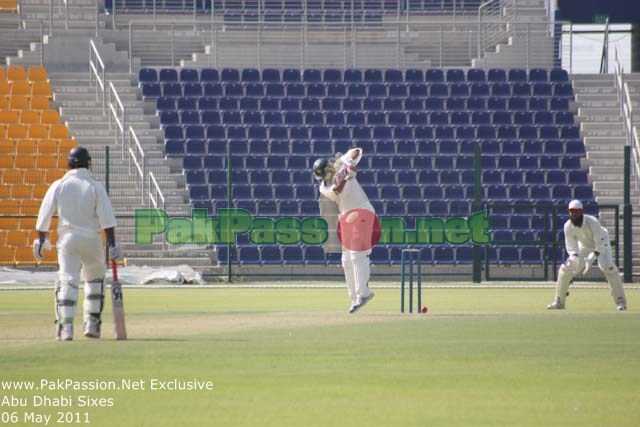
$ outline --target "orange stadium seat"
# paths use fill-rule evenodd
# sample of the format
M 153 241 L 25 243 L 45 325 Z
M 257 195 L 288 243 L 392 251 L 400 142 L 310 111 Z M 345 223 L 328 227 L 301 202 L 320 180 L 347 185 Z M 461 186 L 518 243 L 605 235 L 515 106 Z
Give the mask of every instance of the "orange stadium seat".
M 0 139 L 0 155 L 11 155 L 15 154 L 15 142 L 10 140 L 4 139 Z
M 3 155 L 1 156 L 0 157 L 0 168 L 13 168 L 15 164 L 15 156 L 11 155 Z M 2 193 L 0 191 L 0 197 L 2 197 Z
M 26 199 L 18 201 L 20 207 L 19 211 L 21 215 L 32 215 L 30 216 L 38 215 L 41 201 L 40 200 Z
M 7 78 L 6 73 L 4 67 L 0 67 L 0 81 L 5 81 Z
M 7 125 L 4 124 L 0 124 L 0 139 L 6 139 L 6 137 Z
M 3 171 L 3 179 L 2 181 L 4 185 L 20 185 L 24 184 L 24 171 L 17 169 L 11 169 Z
M 0 0 L 0 11 L 9 12 L 17 12 L 18 10 L 18 0 Z
M 28 70 L 28 79 L 31 81 L 47 81 L 49 80 L 47 74 L 46 68 L 38 66 L 30 66 Z
M 41 96 L 35 96 L 31 98 L 30 108 L 33 110 L 49 110 L 50 108 L 50 101 L 49 97 Z
M 21 184 L 23 185 L 13 185 L 11 194 L 14 199 L 30 199 L 32 196 L 33 190 L 33 186 L 31 185 L 27 185 Z
M 28 134 L 28 138 L 33 139 L 47 139 L 49 136 L 49 126 L 42 124 L 33 124 L 29 126 Z
M 16 145 L 16 154 L 19 156 L 26 156 L 30 157 L 36 154 L 36 142 L 32 140 L 20 140 Z
M 6 137 L 9 139 L 23 139 L 27 137 L 27 127 L 19 124 L 10 124 L 7 128 L 7 132 Z
M 59 155 L 57 159 L 57 168 L 61 169 L 66 168 L 68 167 L 68 163 L 67 156 L 65 155 Z
M 0 95 L 9 95 L 10 91 L 10 84 L 8 81 L 4 80 L 0 80 Z
M 31 86 L 29 82 L 27 81 L 15 81 L 11 83 L 11 87 L 10 92 L 11 96 L 26 96 L 30 95 L 31 91 Z
M 34 259 L 32 248 L 24 246 L 22 247 L 17 247 L 15 254 L 15 262 L 17 265 L 24 264 L 35 264 L 36 262 L 35 257 Z
M 0 215 L 19 215 L 21 211 L 19 201 L 7 198 L 0 200 Z
M 15 250 L 16 249 L 3 246 L 4 247 L 0 247 L 0 264 L 5 265 L 13 265 L 14 263 L 14 258 Z
M 32 169 L 36 167 L 36 157 L 34 157 L 32 153 L 31 155 L 17 155 L 15 159 L 15 167 L 21 169 Z
M 50 83 L 45 81 L 35 82 L 31 85 L 31 96 L 52 97 L 52 91 Z
M 41 122 L 41 116 L 40 112 L 28 110 L 29 111 L 21 111 L 20 114 L 20 123 L 23 124 L 40 124 Z
M 41 112 L 41 123 L 44 124 L 57 124 L 61 122 L 60 113 L 56 110 L 46 110 Z
M 8 232 L 7 230 L 0 230 L 0 247 L 2 247 L 6 246 L 6 239 Z
M 33 217 L 25 218 L 24 217 L 19 219 L 19 229 L 24 230 L 35 230 L 35 226 L 36 224 L 37 218 Z
M 25 170 L 24 177 L 24 183 L 28 185 L 32 184 L 35 185 L 45 185 L 45 175 L 40 170 L 32 169 L 30 170 Z
M 27 74 L 25 68 L 21 66 L 9 66 L 7 69 L 7 79 L 10 81 L 26 81 L 27 79 Z
M 36 200 L 42 200 L 44 197 L 48 189 L 48 186 L 44 184 L 37 184 L 33 186 L 33 189 L 32 198 Z
M 0 229 L 7 230 L 14 230 L 18 229 L 18 219 L 16 218 L 9 218 L 6 216 L 0 216 Z
M 0 111 L 0 123 L 9 124 L 19 123 L 19 112 L 17 111 Z
M 69 131 L 65 124 L 52 124 L 50 128 L 49 134 L 49 138 L 52 139 L 66 139 L 70 138 Z
M 58 263 L 57 250 L 55 248 L 49 251 L 44 251 L 43 259 L 40 264 L 54 265 Z
M 20 230 L 27 235 L 27 244 L 32 244 L 32 242 L 38 238 L 38 234 L 37 230 Z
M 66 172 L 66 171 L 67 170 L 55 168 L 57 169 L 47 169 L 43 172 L 45 172 L 45 179 L 47 183 L 52 183 L 57 180 L 62 178 Z
M 77 146 L 77 142 L 73 139 L 63 139 L 60 141 L 59 148 L 59 152 L 64 155 L 66 156 L 67 153 L 73 148 Z
M 9 107 L 9 101 L 7 96 L 2 94 L 0 94 L 0 110 L 7 110 Z
M 57 157 L 51 156 L 38 156 L 36 159 L 36 167 L 39 169 L 57 169 Z
M 16 230 L 12 230 L 7 232 L 6 245 L 9 246 L 16 247 L 25 246 L 28 244 L 26 239 L 27 239 L 28 234 L 23 231 Z
M 17 96 L 11 96 L 9 99 L 9 108 L 13 110 L 30 110 L 30 100 L 29 96 L 23 95 Z
M 38 143 L 38 155 L 52 155 L 58 153 L 58 144 L 56 141 L 48 139 L 41 139 Z

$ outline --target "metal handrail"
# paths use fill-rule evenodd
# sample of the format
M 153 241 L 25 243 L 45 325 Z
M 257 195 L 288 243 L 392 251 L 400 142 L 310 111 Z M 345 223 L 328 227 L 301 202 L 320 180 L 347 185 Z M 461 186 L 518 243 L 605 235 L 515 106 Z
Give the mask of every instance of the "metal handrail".
M 638 190 L 640 175 L 640 147 L 638 141 L 638 135 L 633 122 L 633 108 L 628 83 L 624 79 L 624 70 L 617 47 L 616 47 L 615 52 L 614 82 L 617 90 L 620 107 L 620 113 L 623 123 L 623 127 L 625 132 L 626 144 L 630 146 L 633 157 L 636 174 L 635 179 L 635 186 Z
M 166 209 L 166 200 L 154 175 L 153 172 L 150 171 L 148 175 L 149 179 L 149 199 L 151 204 L 157 209 L 161 200 L 162 202 L 162 210 Z
M 100 92 L 102 92 L 102 100 L 103 116 L 106 112 L 106 79 L 105 77 L 106 71 L 103 60 L 101 58 L 93 39 L 90 42 L 90 51 L 89 60 L 90 70 L 89 77 L 90 85 L 92 85 L 94 75 L 97 83 L 96 88 L 96 101 L 99 101 L 100 97 Z
M 146 162 L 146 157 L 141 144 L 133 128 L 130 125 L 128 131 L 129 141 L 128 145 L 129 159 L 129 173 L 133 175 L 132 162 L 140 177 L 141 187 L 141 202 L 144 203 L 145 195 L 145 184 Z
M 121 147 L 121 154 L 123 161 L 125 156 L 125 145 L 126 123 L 126 110 L 113 83 L 114 82 L 109 82 L 109 96 L 108 107 L 111 114 L 109 114 L 109 126 L 111 130 L 114 121 L 116 125 L 116 144 L 120 143 Z
M 420 67 L 421 58 L 415 59 L 405 50 L 405 46 L 411 46 L 414 40 L 426 59 L 432 59 L 432 66 L 442 66 L 446 62 L 461 66 L 470 66 L 474 58 L 482 58 L 488 51 L 495 51 L 497 43 L 508 43 L 508 38 L 518 33 L 524 41 L 532 40 L 535 34 L 547 34 L 548 22 L 520 21 L 511 17 L 511 21 L 486 19 L 482 21 L 439 20 L 385 21 L 372 28 L 364 24 L 338 23 L 319 25 L 305 22 L 293 23 L 277 23 L 261 22 L 236 25 L 218 17 L 209 21 L 198 22 L 195 26 L 198 30 L 194 33 L 192 21 L 183 22 L 151 20 L 130 20 L 129 25 L 129 72 L 134 72 L 134 56 L 139 49 L 138 34 L 155 31 L 163 32 L 156 42 L 172 50 L 166 50 L 166 62 L 170 61 L 175 65 L 179 58 L 175 41 L 177 34 L 189 34 L 204 39 L 210 37 L 210 42 L 207 48 L 208 65 L 221 66 L 220 54 L 228 55 L 229 42 L 222 40 L 222 36 L 241 40 L 252 51 L 246 55 L 254 55 L 259 68 L 270 66 L 264 62 L 263 50 L 282 48 L 280 41 L 284 40 L 293 47 L 285 53 L 288 65 L 294 63 L 303 67 L 311 66 L 317 59 L 313 57 L 314 46 L 325 43 L 338 43 L 332 45 L 333 59 L 332 67 L 356 68 L 373 66 L 372 57 L 362 58 L 361 50 L 378 40 L 384 44 L 380 57 L 381 67 L 396 66 L 403 68 L 417 61 L 415 67 Z M 453 51 L 447 48 L 450 42 L 448 34 L 455 30 L 456 39 L 470 47 L 468 56 L 466 50 Z M 549 60 L 531 51 L 521 52 L 530 55 L 526 62 L 531 66 L 536 66 L 536 62 L 551 62 L 553 54 L 549 54 Z M 430 40 L 429 44 L 419 43 L 418 36 Z M 275 39 L 265 36 L 269 30 L 274 30 Z M 191 51 L 183 57 L 190 57 Z

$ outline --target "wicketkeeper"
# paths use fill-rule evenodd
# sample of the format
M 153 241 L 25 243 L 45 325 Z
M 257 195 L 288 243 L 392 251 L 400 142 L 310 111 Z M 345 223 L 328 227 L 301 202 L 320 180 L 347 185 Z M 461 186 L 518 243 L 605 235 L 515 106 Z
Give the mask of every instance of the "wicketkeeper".
M 618 310 L 627 310 L 627 303 L 624 289 L 618 268 L 613 262 L 608 230 L 601 225 L 598 219 L 593 216 L 583 214 L 583 205 L 579 200 L 574 200 L 569 203 L 569 220 L 565 223 L 564 228 L 566 250 L 570 257 L 560 266 L 556 290 L 556 299 L 546 308 L 551 309 L 564 309 L 568 289 L 574 278 L 581 273 L 586 275 L 596 259 L 600 269 L 606 278 L 611 289 L 611 293 Z
M 53 214 L 57 210 L 59 218 L 57 247 L 59 270 L 55 290 L 56 316 L 56 339 L 67 341 L 73 340 L 73 324 L 76 308 L 80 278 L 84 278 L 84 336 L 91 338 L 99 338 L 104 298 L 105 257 L 100 232 L 104 229 L 111 259 L 118 260 L 122 257 L 122 249 L 115 239 L 115 228 L 117 224 L 109 198 L 102 184 L 95 180 L 89 172 L 91 158 L 87 150 L 81 146 L 71 150 L 68 156 L 68 166 L 70 170 L 60 179 L 52 184 L 45 195 L 40 208 L 36 228 L 39 238 L 33 242 L 33 253 L 37 261 L 42 260 L 42 250 L 50 249 L 51 245 L 48 239 L 48 232 Z
M 358 148 L 353 148 L 343 155 L 338 154 L 334 159 L 317 159 L 313 166 L 314 177 L 320 182 L 321 204 L 327 199 L 335 203 L 341 216 L 353 209 L 362 209 L 375 213 L 374 209 L 356 178 L 357 165 L 362 157 L 362 150 Z M 370 274 L 369 256 L 372 249 L 363 251 L 347 249 L 343 244 L 341 261 L 351 301 L 349 313 L 354 313 L 363 307 L 375 297 L 368 285 Z

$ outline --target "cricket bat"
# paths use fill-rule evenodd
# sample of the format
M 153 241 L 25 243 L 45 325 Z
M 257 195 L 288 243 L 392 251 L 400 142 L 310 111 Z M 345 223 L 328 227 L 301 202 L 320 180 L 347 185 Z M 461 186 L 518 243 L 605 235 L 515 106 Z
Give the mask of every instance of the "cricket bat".
M 115 336 L 117 340 L 126 340 L 127 338 L 124 310 L 122 286 L 118 279 L 117 270 L 117 265 L 115 260 L 111 260 L 113 278 L 113 282 L 111 286 L 112 308 Z

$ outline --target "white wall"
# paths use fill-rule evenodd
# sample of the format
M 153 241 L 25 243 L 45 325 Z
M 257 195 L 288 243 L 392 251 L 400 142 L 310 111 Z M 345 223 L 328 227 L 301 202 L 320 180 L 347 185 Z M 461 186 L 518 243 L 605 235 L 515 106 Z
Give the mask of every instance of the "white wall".
M 599 73 L 604 39 L 604 24 L 575 24 L 571 25 L 565 24 L 563 28 L 562 37 L 562 68 L 573 74 Z M 631 72 L 631 41 L 632 37 L 631 24 L 610 24 L 609 29 L 609 54 L 608 69 L 609 73 L 614 73 L 615 67 L 615 53 L 617 48 L 625 72 Z

